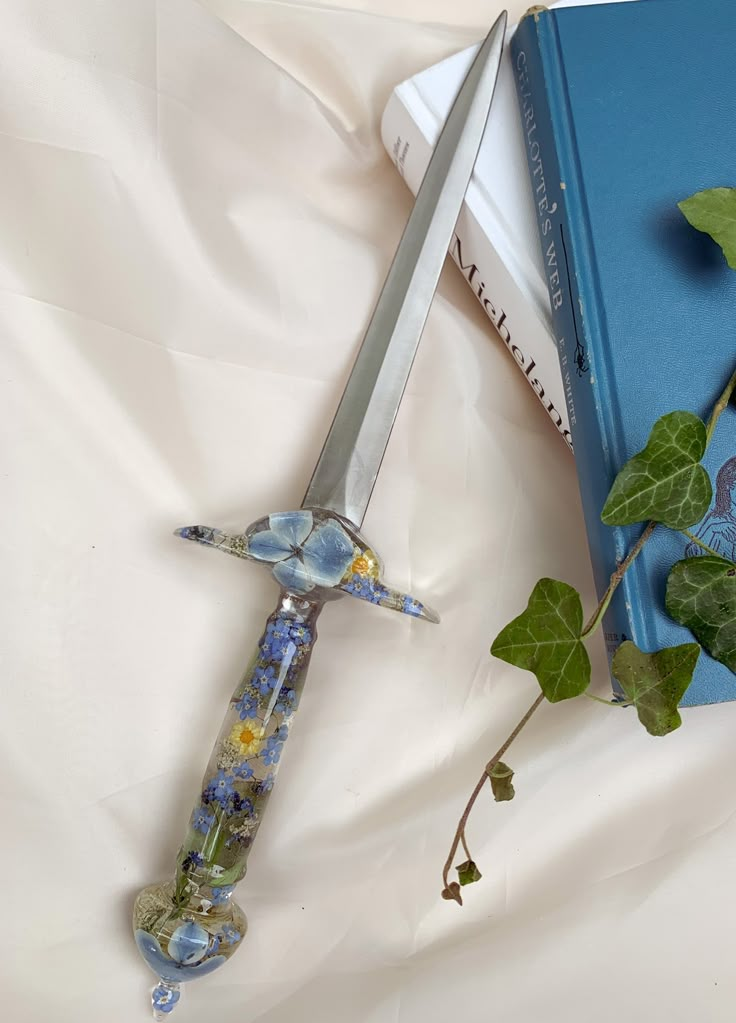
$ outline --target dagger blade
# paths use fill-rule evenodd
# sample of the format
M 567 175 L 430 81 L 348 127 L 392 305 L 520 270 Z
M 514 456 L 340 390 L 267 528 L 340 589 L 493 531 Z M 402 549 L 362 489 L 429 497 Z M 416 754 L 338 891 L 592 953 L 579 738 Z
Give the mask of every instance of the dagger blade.
M 446 120 L 421 185 L 303 501 L 302 507 L 330 509 L 359 527 L 364 518 L 451 241 L 489 115 L 501 59 L 507 16 L 504 10 L 482 42 Z

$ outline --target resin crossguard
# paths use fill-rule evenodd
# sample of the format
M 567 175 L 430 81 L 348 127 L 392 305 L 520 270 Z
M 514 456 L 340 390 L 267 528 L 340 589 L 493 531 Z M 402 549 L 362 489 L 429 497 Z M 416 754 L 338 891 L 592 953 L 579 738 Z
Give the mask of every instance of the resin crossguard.
M 172 880 L 143 889 L 134 907 L 134 929 L 138 950 L 159 979 L 151 995 L 155 1020 L 164 1020 L 180 1000 L 180 983 L 208 974 L 226 962 L 240 946 L 246 931 L 246 917 L 233 899 L 234 887 L 246 872 L 247 859 L 264 812 L 303 686 L 316 635 L 316 621 L 326 601 L 345 594 L 419 618 L 438 623 L 438 615 L 413 597 L 383 584 L 379 557 L 353 525 L 333 513 L 314 508 L 271 515 L 252 524 L 243 534 L 231 535 L 214 528 L 193 525 L 176 531 L 179 536 L 246 559 L 267 563 L 282 589 L 278 607 L 269 617 L 255 653 L 233 695 L 203 780 L 201 794 L 194 808 Z
M 238 557 L 270 564 L 274 576 L 283 589 L 310 600 L 326 600 L 343 593 L 416 617 L 439 622 L 437 614 L 411 596 L 386 586 L 381 579 L 381 563 L 374 551 L 352 524 L 330 512 L 314 509 L 304 509 L 297 511 L 272 514 L 253 523 L 243 534 L 231 535 L 218 529 L 202 526 L 192 526 L 177 530 L 177 535 L 218 549 Z

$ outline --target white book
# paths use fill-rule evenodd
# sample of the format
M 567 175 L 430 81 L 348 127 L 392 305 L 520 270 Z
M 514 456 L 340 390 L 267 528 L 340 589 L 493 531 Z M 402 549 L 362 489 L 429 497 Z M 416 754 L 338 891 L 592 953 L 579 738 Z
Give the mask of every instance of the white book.
M 508 42 L 516 26 L 508 31 L 490 119 L 458 221 L 450 253 L 530 385 L 568 446 L 572 447 L 566 398 L 560 369 L 539 240 Z M 473 46 L 402 82 L 393 91 L 382 117 L 381 132 L 384 146 L 415 196 L 442 126 L 478 46 Z M 551 6 L 572 6 L 569 0 Z M 578 5 L 596 0 L 577 0 Z

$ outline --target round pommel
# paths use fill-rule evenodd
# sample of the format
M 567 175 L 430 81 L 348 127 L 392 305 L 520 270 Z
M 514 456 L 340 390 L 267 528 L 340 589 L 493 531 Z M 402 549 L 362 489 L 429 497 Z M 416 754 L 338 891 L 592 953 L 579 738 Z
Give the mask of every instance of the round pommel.
M 247 927 L 245 915 L 232 898 L 231 889 L 218 896 L 218 889 L 202 889 L 172 881 L 145 888 L 137 897 L 134 908 L 133 921 L 136 944 L 143 958 L 159 979 L 152 992 L 152 1007 L 155 1020 L 165 1020 L 176 1006 L 180 997 L 180 984 L 210 973 L 226 962 L 242 943 Z

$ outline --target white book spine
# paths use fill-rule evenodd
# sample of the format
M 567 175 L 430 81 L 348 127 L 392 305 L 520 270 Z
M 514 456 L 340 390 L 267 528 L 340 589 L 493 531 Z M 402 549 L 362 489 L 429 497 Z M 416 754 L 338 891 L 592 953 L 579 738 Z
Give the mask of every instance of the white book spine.
M 471 204 L 465 201 L 459 216 L 450 254 L 530 386 L 544 407 L 550 419 L 571 449 L 572 445 L 566 400 L 555 342 L 548 323 L 542 321 L 508 269 Z M 422 115 L 421 97 L 415 91 L 410 108 L 401 95 L 413 83 L 409 82 L 393 92 L 383 114 L 381 128 L 383 145 L 412 192 L 416 196 L 434 147 L 420 126 Z

